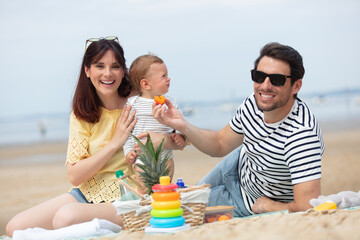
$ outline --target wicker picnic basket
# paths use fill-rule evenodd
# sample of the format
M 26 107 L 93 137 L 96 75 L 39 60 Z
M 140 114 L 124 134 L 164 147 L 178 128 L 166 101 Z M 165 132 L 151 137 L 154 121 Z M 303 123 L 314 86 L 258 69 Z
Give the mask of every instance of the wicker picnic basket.
M 205 208 L 207 204 L 208 198 L 210 191 L 210 185 L 208 184 L 197 186 L 192 186 L 185 188 L 177 189 L 180 193 L 180 199 L 183 203 L 181 207 L 183 208 L 183 215 L 182 215 L 185 219 L 185 223 L 193 226 L 202 225 L 204 222 Z M 150 213 L 152 200 L 150 196 L 146 195 L 142 195 L 133 188 L 125 183 L 122 179 L 128 177 L 136 183 L 132 178 L 127 175 L 118 179 L 119 183 L 127 188 L 133 192 L 142 199 L 137 203 L 138 207 L 145 209 L 145 210 L 139 212 L 135 209 L 126 213 L 120 214 L 122 220 L 124 225 L 125 229 L 131 232 L 144 231 L 145 227 L 149 225 L 149 221 L 151 217 Z M 203 201 L 197 201 L 198 198 L 194 197 L 194 193 L 196 195 L 201 195 Z M 190 199 L 187 197 L 191 195 Z

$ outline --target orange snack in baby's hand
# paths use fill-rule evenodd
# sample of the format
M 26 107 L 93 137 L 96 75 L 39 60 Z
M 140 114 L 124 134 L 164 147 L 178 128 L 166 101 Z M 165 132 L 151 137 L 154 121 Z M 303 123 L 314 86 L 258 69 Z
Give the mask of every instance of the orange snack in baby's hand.
M 166 98 L 164 96 L 160 95 L 161 96 L 156 96 L 155 95 L 154 100 L 156 103 L 157 104 L 163 105 L 165 101 Z

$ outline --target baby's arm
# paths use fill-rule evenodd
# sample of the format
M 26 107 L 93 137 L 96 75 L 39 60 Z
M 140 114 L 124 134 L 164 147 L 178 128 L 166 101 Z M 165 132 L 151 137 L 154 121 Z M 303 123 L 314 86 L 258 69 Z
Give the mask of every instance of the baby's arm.
M 183 135 L 179 133 L 173 133 L 171 137 L 174 143 L 179 147 L 185 147 L 187 143 L 187 140 L 184 135 Z
M 125 157 L 125 161 L 130 165 L 132 165 L 133 164 L 135 160 L 133 158 L 134 153 L 136 154 L 133 147 L 133 142 L 131 134 L 130 135 L 128 139 L 123 146 L 123 150 Z
M 126 161 L 129 165 L 133 165 L 135 161 L 135 160 L 138 155 L 136 152 L 137 151 L 132 150 L 134 151 L 130 151 L 126 156 Z

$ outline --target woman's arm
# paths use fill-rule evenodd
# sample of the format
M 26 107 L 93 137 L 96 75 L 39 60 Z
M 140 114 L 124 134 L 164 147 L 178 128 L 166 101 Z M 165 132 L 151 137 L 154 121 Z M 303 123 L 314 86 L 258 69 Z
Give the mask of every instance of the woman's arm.
M 123 145 L 128 138 L 130 133 L 137 121 L 137 119 L 134 119 L 135 111 L 130 114 L 131 106 L 125 106 L 119 118 L 117 123 L 115 132 L 110 142 L 107 144 L 99 151 L 95 154 L 79 161 L 74 164 L 68 163 L 67 166 L 68 177 L 70 182 L 75 186 L 79 185 L 90 178 L 100 170 L 107 162 Z

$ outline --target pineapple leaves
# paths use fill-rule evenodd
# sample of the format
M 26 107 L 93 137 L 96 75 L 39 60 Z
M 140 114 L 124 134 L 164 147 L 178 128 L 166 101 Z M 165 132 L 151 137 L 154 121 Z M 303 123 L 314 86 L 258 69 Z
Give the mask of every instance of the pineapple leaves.
M 141 164 L 135 164 L 143 171 L 139 171 L 140 177 L 146 188 L 146 190 L 150 195 L 152 192 L 152 186 L 159 183 L 159 179 L 161 176 L 165 176 L 169 175 L 171 168 L 167 167 L 167 163 L 170 157 L 169 153 L 166 154 L 162 160 L 161 155 L 163 150 L 163 146 L 165 138 L 163 138 L 159 146 L 155 151 L 153 143 L 149 134 L 147 134 L 147 140 L 144 145 L 136 136 L 132 135 L 135 140 L 138 144 L 141 151 L 137 151 L 139 160 L 143 163 Z
M 163 145 L 165 138 L 163 138 L 158 148 L 157 147 L 155 158 L 158 159 L 162 151 L 163 147 Z

